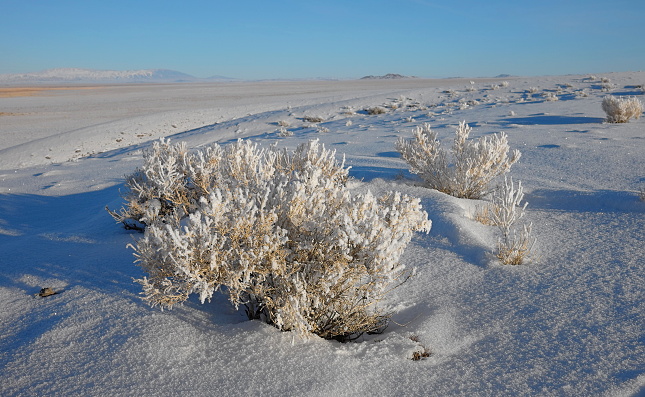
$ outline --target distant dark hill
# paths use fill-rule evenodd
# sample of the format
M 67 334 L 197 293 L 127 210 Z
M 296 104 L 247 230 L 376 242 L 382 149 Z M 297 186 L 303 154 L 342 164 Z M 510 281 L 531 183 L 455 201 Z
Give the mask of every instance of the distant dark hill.
M 404 75 L 388 73 L 388 74 L 381 76 L 375 76 L 371 75 L 360 78 L 362 79 L 397 79 L 416 78 L 412 76 L 404 76 Z

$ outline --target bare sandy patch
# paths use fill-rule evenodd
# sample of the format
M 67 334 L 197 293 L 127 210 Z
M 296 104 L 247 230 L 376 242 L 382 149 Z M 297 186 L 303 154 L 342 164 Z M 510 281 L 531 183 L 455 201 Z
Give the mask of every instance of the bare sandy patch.
M 42 95 L 49 91 L 72 90 L 77 90 L 96 89 L 102 87 L 94 86 L 81 86 L 77 87 L 8 87 L 0 88 L 0 98 L 19 97 Z

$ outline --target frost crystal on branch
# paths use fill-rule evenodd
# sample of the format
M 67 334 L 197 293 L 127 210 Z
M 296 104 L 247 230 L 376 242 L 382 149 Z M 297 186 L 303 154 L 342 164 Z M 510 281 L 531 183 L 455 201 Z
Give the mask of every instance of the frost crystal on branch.
M 411 141 L 401 138 L 396 143 L 396 148 L 410 166 L 410 171 L 420 176 L 429 187 L 457 197 L 477 199 L 488 193 L 489 185 L 493 179 L 509 171 L 511 166 L 520 159 L 521 154 L 518 150 L 514 150 L 509 154 L 509 147 L 507 137 L 504 133 L 496 134 L 476 140 L 468 140 L 471 129 L 465 122 L 461 122 L 457 128 L 454 142 L 451 150 L 452 162 L 450 162 L 448 152 L 442 148 L 435 132 L 426 124 L 422 127 L 418 127 L 413 131 L 414 137 Z
M 406 272 L 399 259 L 415 231 L 429 231 L 431 224 L 417 199 L 395 192 L 376 197 L 371 194 L 352 195 L 346 186 L 348 168 L 336 161 L 334 151 L 327 150 L 315 140 L 302 145 L 292 152 L 276 149 L 262 150 L 252 143 L 241 141 L 224 147 L 218 145 L 187 155 L 184 145 L 173 145 L 163 140 L 146 153 L 144 166 L 129 179 L 128 207 L 120 211 L 121 221 L 133 218 L 146 225 L 144 236 L 133 246 L 138 263 L 148 275 L 137 281 L 142 285 L 144 297 L 150 304 L 170 307 L 185 300 L 193 293 L 198 294 L 202 302 L 210 299 L 215 291 L 222 290 L 234 306 L 244 305 L 249 318 L 261 319 L 283 330 L 293 330 L 302 335 L 313 333 L 325 338 L 348 339 L 365 332 L 378 331 L 386 325 L 389 316 L 376 305 L 387 291 L 405 280 Z M 155 208 L 151 217 L 142 209 Z

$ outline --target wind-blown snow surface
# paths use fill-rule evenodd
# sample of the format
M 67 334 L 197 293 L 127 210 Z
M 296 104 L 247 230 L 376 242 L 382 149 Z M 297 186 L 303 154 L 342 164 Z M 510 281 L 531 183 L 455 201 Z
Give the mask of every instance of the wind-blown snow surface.
M 133 86 L 47 92 L 37 96 L 0 99 L 0 396 L 57 395 L 376 395 L 497 396 L 502 395 L 625 396 L 645 393 L 644 301 L 643 284 L 645 204 L 636 193 L 645 183 L 645 118 L 625 124 L 604 124 L 600 101 L 605 94 L 643 96 L 638 86 L 645 83 L 645 72 L 602 75 L 611 79 L 611 92 L 603 92 L 600 80 L 576 76 L 516 78 L 484 80 L 420 80 Z M 317 338 L 303 340 L 235 312 L 222 296 L 203 306 L 195 299 L 169 312 L 147 307 L 139 298 L 139 287 L 131 279 L 143 276 L 126 245 L 140 236 L 117 226 L 103 207 L 119 208 L 123 176 L 142 164 L 141 150 L 163 135 L 195 147 L 242 138 L 289 148 L 314 137 L 348 158 L 355 192 L 397 190 L 420 197 L 434 225 L 429 235 L 417 234 L 401 260 L 417 270 L 416 276 L 387 296 L 387 303 L 394 311 L 393 321 L 383 334 L 365 336 L 356 343 L 342 344 Z M 526 220 L 533 222 L 537 242 L 534 260 L 522 266 L 501 266 L 491 255 L 498 231 L 470 219 L 478 202 L 458 199 L 421 187 L 394 149 L 395 140 L 427 121 L 450 146 L 456 124 L 466 119 L 476 136 L 503 131 L 523 155 L 510 174 L 523 182 L 528 203 Z M 411 361 L 412 353 L 427 348 L 433 353 L 425 360 Z M 360 110 L 369 106 L 384 106 L 386 114 L 368 115 Z M 60 293 L 44 298 L 34 296 L 44 286 Z M 318 124 L 304 122 L 303 116 L 320 116 L 326 120 Z M 545 101 L 543 92 L 557 94 L 559 101 Z M 279 133 L 278 121 L 289 122 L 286 133 Z

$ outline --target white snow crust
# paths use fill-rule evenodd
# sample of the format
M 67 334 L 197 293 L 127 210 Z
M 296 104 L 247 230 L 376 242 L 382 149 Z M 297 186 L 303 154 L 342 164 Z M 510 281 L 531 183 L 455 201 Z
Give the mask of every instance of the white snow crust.
M 0 98 L 0 396 L 87 395 L 428 396 L 628 396 L 645 394 L 645 247 L 645 204 L 637 195 L 645 180 L 645 117 L 625 124 L 606 124 L 600 102 L 605 95 L 633 95 L 643 100 L 645 72 L 605 73 L 592 80 L 582 76 L 510 77 L 496 79 L 315 81 L 103 86 L 92 89 L 45 91 L 33 96 Z M 386 300 L 395 313 L 386 332 L 343 344 L 314 337 L 306 340 L 245 317 L 242 310 L 235 312 L 222 295 L 202 306 L 196 297 L 170 311 L 149 307 L 139 298 L 140 286 L 131 280 L 144 276 L 126 245 L 142 235 L 119 227 L 103 208 L 120 208 L 124 177 L 142 163 L 142 149 L 164 136 L 193 148 L 245 138 L 290 149 L 314 137 L 346 158 L 355 192 L 396 190 L 420 198 L 433 223 L 430 234 L 418 233 L 404 252 L 401 262 L 416 269 L 416 276 L 389 294 Z M 497 228 L 476 223 L 471 217 L 479 201 L 459 199 L 422 187 L 393 147 L 399 137 L 411 137 L 413 127 L 428 122 L 449 147 L 457 124 L 464 119 L 473 128 L 472 137 L 505 131 L 511 147 L 523 153 L 509 174 L 522 183 L 528 204 L 525 219 L 533 223 L 535 254 L 526 265 L 502 266 L 491 253 L 497 240 Z M 427 347 L 429 358 L 413 362 L 412 354 Z M 384 106 L 385 114 L 367 115 L 364 107 Z M 59 293 L 43 298 L 35 295 L 46 286 Z M 611 79 L 610 92 L 603 91 L 600 77 Z M 321 116 L 322 123 L 305 122 L 304 116 Z M 545 100 L 544 92 L 557 95 L 558 101 Z M 281 120 L 292 135 L 279 133 Z

